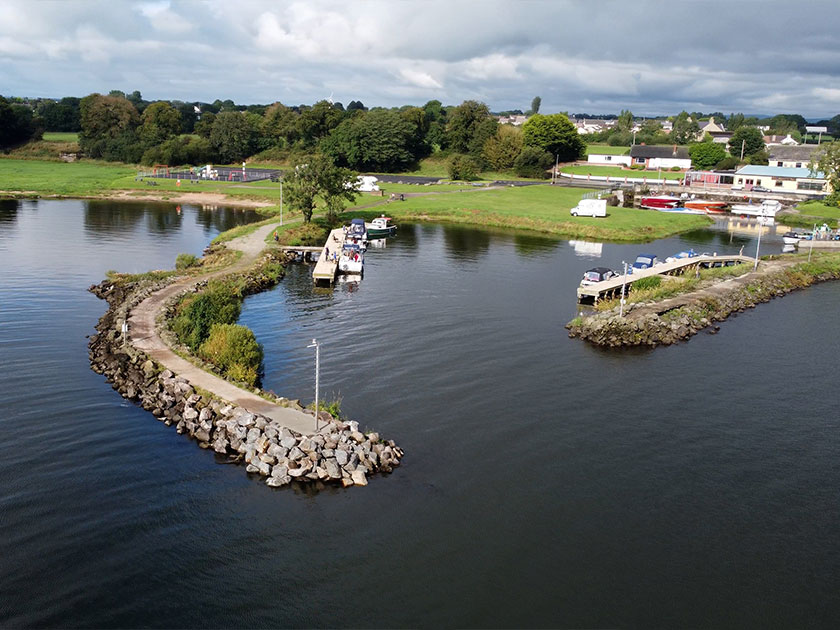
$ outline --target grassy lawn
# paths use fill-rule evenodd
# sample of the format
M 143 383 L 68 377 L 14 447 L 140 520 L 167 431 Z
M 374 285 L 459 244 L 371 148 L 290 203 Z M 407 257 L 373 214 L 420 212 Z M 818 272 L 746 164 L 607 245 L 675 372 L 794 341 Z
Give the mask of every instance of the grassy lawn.
M 837 227 L 837 221 L 840 220 L 840 207 L 823 203 L 819 201 L 809 201 L 797 205 L 798 214 L 781 214 L 777 216 L 780 223 L 790 226 L 812 228 L 814 224 L 828 223 L 831 228 Z
M 69 163 L 50 161 L 5 159 L 0 159 L 0 185 L 4 191 L 25 192 L 64 195 L 93 195 L 102 193 L 106 189 L 112 188 L 113 183 L 121 178 L 133 177 L 136 172 L 133 167 L 106 163 L 80 162 Z
M 74 143 L 78 142 L 78 132 L 44 132 L 42 141 L 49 142 Z
M 594 154 L 613 155 L 628 155 L 630 151 L 630 147 L 616 146 L 612 146 L 604 144 L 593 144 L 586 147 L 586 155 Z
M 403 202 L 391 202 L 370 211 L 371 217 L 383 212 L 397 219 L 439 221 L 491 227 L 526 229 L 560 236 L 613 241 L 642 241 L 660 238 L 685 231 L 708 226 L 711 220 L 701 215 L 675 216 L 671 214 L 628 208 L 609 208 L 607 218 L 571 217 L 568 212 L 588 190 L 546 186 L 471 191 L 411 198 Z M 347 215 L 359 214 L 348 210 Z
M 628 177 L 635 177 L 639 178 L 646 177 L 649 179 L 658 179 L 660 175 L 659 171 L 633 170 L 607 166 L 593 165 L 573 165 L 560 168 L 561 172 L 582 175 L 605 176 L 621 178 Z M 679 180 L 684 178 L 685 173 L 681 172 L 661 171 L 661 177 L 665 179 L 670 179 Z

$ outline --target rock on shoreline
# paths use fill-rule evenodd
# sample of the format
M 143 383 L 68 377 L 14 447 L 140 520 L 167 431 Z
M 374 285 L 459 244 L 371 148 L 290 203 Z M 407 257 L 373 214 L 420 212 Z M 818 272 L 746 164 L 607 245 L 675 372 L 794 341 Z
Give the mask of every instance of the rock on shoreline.
M 687 339 L 707 328 L 712 335 L 720 329 L 714 323 L 722 321 L 731 315 L 818 282 L 838 279 L 840 274 L 829 272 L 812 275 L 801 271 L 795 272 L 788 267 L 757 276 L 730 288 L 715 287 L 715 292 L 703 290 L 658 302 L 632 304 L 625 308 L 625 316 L 620 318 L 618 309 L 576 318 L 566 325 L 571 338 L 577 337 L 601 347 L 616 347 L 670 345 Z
M 327 426 L 317 435 L 305 436 L 293 431 L 266 417 L 213 398 L 205 392 L 196 391 L 185 378 L 175 375 L 123 340 L 120 330 L 130 308 L 167 283 L 162 282 L 137 291 L 106 281 L 89 288 L 92 293 L 108 301 L 109 307 L 96 326 L 97 334 L 90 336 L 89 353 L 92 370 L 104 375 L 124 398 L 137 402 L 159 420 L 196 440 L 201 448 L 210 449 L 234 462 L 246 464 L 246 472 L 261 475 L 268 486 L 279 487 L 293 482 L 335 483 L 344 486 L 367 485 L 369 476 L 378 472 L 389 473 L 399 464 L 404 452 L 391 440 L 382 440 L 377 433 L 361 433 L 357 421 L 341 422 L 322 410 L 318 416 Z

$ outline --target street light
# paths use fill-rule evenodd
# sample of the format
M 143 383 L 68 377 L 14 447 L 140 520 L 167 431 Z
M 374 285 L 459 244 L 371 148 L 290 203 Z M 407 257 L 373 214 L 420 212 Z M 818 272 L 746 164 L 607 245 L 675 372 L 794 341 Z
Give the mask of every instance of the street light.
M 761 237 L 763 229 L 764 223 L 764 218 L 759 215 L 758 220 L 759 232 L 756 250 L 754 266 L 754 271 L 757 269 Z
M 622 261 L 624 268 L 624 273 L 622 287 L 620 302 L 620 317 L 623 317 L 623 312 L 625 301 L 626 303 L 625 296 L 625 290 L 627 278 L 627 269 L 628 267 L 626 262 Z
M 313 338 L 311 344 L 306 347 L 309 348 L 315 347 L 315 423 L 316 433 L 319 429 L 319 362 L 320 346 L 316 339 Z

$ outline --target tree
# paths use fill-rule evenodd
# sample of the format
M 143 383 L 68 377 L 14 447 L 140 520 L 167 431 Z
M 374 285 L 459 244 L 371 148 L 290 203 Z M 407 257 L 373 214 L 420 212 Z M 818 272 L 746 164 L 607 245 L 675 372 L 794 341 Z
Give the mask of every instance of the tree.
M 536 96 L 532 99 L 531 106 L 531 112 L 538 115 L 541 104 L 541 96 Z
M 689 152 L 693 167 L 699 169 L 709 169 L 713 167 L 726 157 L 726 151 L 724 145 L 708 141 L 696 143 L 689 146 Z
M 271 143 L 279 147 L 289 146 L 295 143 L 299 138 L 298 118 L 299 114 L 294 110 L 278 102 L 268 107 L 263 117 L 261 128 L 261 133 L 265 136 L 270 139 Z
M 142 122 L 138 130 L 138 136 L 146 147 L 157 145 L 172 137 L 181 133 L 181 113 L 167 102 L 159 101 L 148 106 L 144 111 L 141 118 Z
M 139 116 L 135 107 L 127 99 L 117 96 L 104 96 L 94 93 L 82 99 L 80 103 L 80 117 L 81 131 L 79 137 L 80 148 L 91 157 L 130 162 L 138 162 L 142 153 L 142 148 L 137 141 L 136 130 L 139 123 Z
M 548 152 L 538 147 L 532 146 L 525 146 L 515 161 L 514 167 L 516 174 L 522 177 L 528 177 L 544 179 L 548 177 L 547 171 L 554 165 L 554 157 Z
M 223 111 L 217 115 L 213 124 L 209 139 L 220 160 L 225 163 L 238 163 L 254 153 L 257 127 L 261 120 L 259 116 L 243 112 L 231 111 Z
M 449 161 L 447 166 L 450 179 L 455 180 L 471 181 L 478 179 L 478 165 L 470 156 L 461 154 L 455 154 Z
M 364 111 L 367 109 L 361 101 L 352 100 L 348 105 L 346 109 L 347 112 L 351 112 L 357 110 Z
M 827 200 L 828 202 L 836 204 L 840 201 L 840 142 L 833 142 L 831 143 L 826 143 L 823 148 L 816 152 L 813 156 L 809 166 L 811 170 L 815 175 L 819 172 L 827 179 L 832 190 L 832 192 Z
M 677 144 L 686 144 L 695 140 L 699 133 L 699 126 L 697 122 L 691 118 L 687 112 L 683 111 L 673 120 L 673 127 L 670 135 L 673 142 Z
M 619 115 L 616 122 L 615 129 L 624 132 L 628 132 L 632 130 L 634 123 L 634 117 L 631 111 L 627 110 L 622 110 Z
M 310 222 L 319 197 L 325 202 L 331 214 L 335 213 L 344 200 L 354 201 L 357 194 L 354 175 L 350 170 L 336 166 L 328 156 L 314 155 L 306 158 L 294 165 L 284 176 L 284 191 L 291 206 L 301 212 L 306 223 Z
M 71 132 L 80 130 L 80 98 L 66 97 L 57 102 L 49 102 L 41 109 L 41 117 L 43 118 L 45 129 L 49 131 L 58 131 Z
M 764 150 L 765 147 L 762 132 L 755 127 L 745 126 L 740 126 L 733 134 L 729 142 L 729 152 L 733 157 L 742 158 L 747 158 L 751 155 Z
M 584 155 L 585 149 L 585 144 L 577 130 L 565 114 L 559 114 L 547 115 L 536 114 L 528 119 L 523 126 L 523 141 L 525 146 L 536 147 L 558 158 L 560 162 L 572 161 Z
M 300 137 L 306 146 L 313 146 L 328 135 L 330 131 L 339 125 L 343 119 L 344 113 L 326 100 L 322 100 L 316 103 L 311 107 L 301 113 L 298 119 L 298 128 Z
M 416 159 L 411 150 L 415 139 L 416 128 L 399 113 L 386 110 L 379 110 L 348 119 L 335 128 L 321 144 L 322 151 L 340 165 L 345 165 L 358 170 L 384 171 L 388 172 L 402 170 Z
M 500 125 L 495 135 L 487 140 L 484 146 L 483 155 L 484 159 L 495 169 L 501 171 L 511 169 L 523 146 L 523 134 L 520 128 L 509 125 Z
M 739 127 L 743 126 L 745 118 L 743 113 L 732 113 L 726 122 L 726 126 L 727 130 L 731 132 L 735 132 Z
M 15 103 L 11 104 L 0 95 L 0 148 L 5 148 L 24 143 L 36 137 L 40 138 L 40 135 L 43 131 L 40 120 L 33 117 L 32 110 L 27 106 Z
M 484 103 L 470 100 L 464 102 L 452 110 L 448 116 L 448 121 L 446 131 L 448 147 L 459 153 L 469 153 L 477 148 L 479 154 L 484 146 L 476 147 L 474 141 L 480 126 L 484 121 L 491 120 L 489 109 Z M 486 126 L 482 128 L 482 133 L 486 135 L 489 128 Z M 495 134 L 495 128 L 485 139 Z

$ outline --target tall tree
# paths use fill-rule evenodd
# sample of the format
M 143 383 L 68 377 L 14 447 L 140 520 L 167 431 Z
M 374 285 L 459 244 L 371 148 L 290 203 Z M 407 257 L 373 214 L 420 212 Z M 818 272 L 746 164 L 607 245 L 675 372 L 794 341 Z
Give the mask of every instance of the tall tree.
M 31 108 L 17 103 L 10 103 L 0 95 L 0 148 L 5 148 L 21 144 L 35 137 L 39 137 L 43 130 L 39 122 L 34 119 Z
M 181 113 L 167 102 L 159 101 L 148 106 L 144 111 L 141 117 L 142 122 L 138 129 L 138 136 L 146 147 L 157 145 L 172 137 L 181 133 Z
M 460 153 L 469 153 L 474 139 L 479 131 L 480 125 L 491 117 L 488 105 L 473 100 L 469 100 L 456 107 L 449 113 L 447 127 L 447 145 L 454 151 Z M 478 148 L 479 153 L 484 145 Z M 486 127 L 481 131 L 486 133 Z M 492 136 L 495 130 L 487 136 Z
M 402 170 L 416 158 L 411 151 L 416 128 L 399 113 L 386 110 L 377 110 L 343 121 L 321 144 L 322 151 L 338 164 L 345 165 L 357 170 L 388 171 Z
M 572 161 L 583 156 L 585 149 L 585 144 L 575 126 L 564 113 L 545 115 L 537 114 L 529 118 L 523 126 L 523 137 L 524 145 L 542 149 L 563 162 Z
M 222 162 L 227 163 L 238 163 L 254 153 L 257 128 L 262 119 L 258 115 L 245 112 L 229 111 L 223 111 L 216 116 L 210 135 L 210 142 Z
M 673 127 L 671 133 L 671 138 L 674 143 L 679 144 L 687 144 L 695 140 L 699 134 L 699 126 L 697 122 L 691 118 L 687 112 L 683 111 L 673 120 Z
M 523 147 L 523 134 L 520 128 L 509 125 L 500 125 L 495 135 L 486 141 L 483 151 L 484 159 L 495 169 L 500 171 L 507 170 L 512 168 Z
M 354 173 L 348 169 L 337 167 L 328 156 L 313 155 L 302 159 L 284 174 L 284 190 L 291 206 L 301 212 L 305 222 L 310 222 L 319 197 L 323 200 L 331 213 L 335 213 L 344 200 L 354 202 L 356 194 Z
M 745 159 L 764 150 L 765 146 L 761 131 L 755 127 L 747 126 L 740 126 L 733 134 L 729 141 L 729 151 L 732 156 L 739 159 L 742 157 L 742 150 Z
M 628 132 L 632 130 L 634 123 L 634 117 L 631 111 L 627 110 L 622 110 L 619 115 L 616 122 L 615 129 L 622 132 Z
M 316 103 L 312 107 L 302 111 L 298 121 L 299 134 L 304 144 L 308 146 L 313 146 L 328 135 L 330 131 L 339 125 L 343 119 L 344 112 L 325 99 Z
M 139 123 L 139 116 L 135 107 L 127 99 L 117 96 L 104 96 L 95 93 L 83 98 L 80 103 L 80 117 L 81 131 L 79 137 L 80 148 L 91 157 L 130 162 L 138 162 L 142 153 L 142 148 L 137 140 L 136 129 Z
M 836 205 L 840 199 L 840 142 L 831 142 L 824 145 L 814 156 L 809 166 L 814 173 L 820 172 L 826 177 L 832 190 L 829 200 Z
M 540 109 L 541 103 L 541 96 L 536 96 L 532 99 L 531 106 L 531 110 L 532 114 L 538 114 Z
M 724 145 L 710 141 L 703 141 L 705 142 L 694 143 L 689 146 L 689 154 L 694 168 L 701 169 L 708 169 L 713 167 L 726 157 L 726 151 Z

